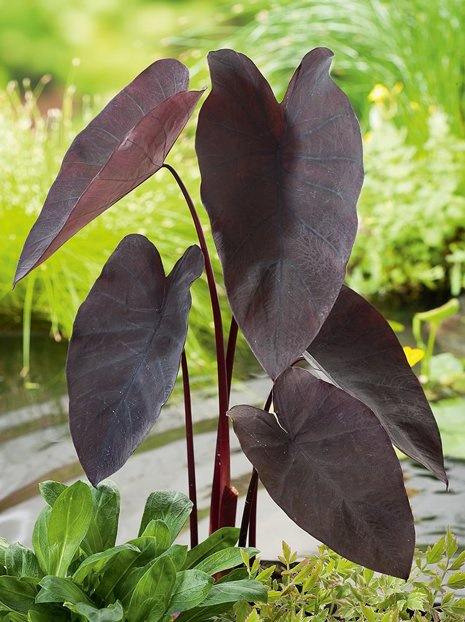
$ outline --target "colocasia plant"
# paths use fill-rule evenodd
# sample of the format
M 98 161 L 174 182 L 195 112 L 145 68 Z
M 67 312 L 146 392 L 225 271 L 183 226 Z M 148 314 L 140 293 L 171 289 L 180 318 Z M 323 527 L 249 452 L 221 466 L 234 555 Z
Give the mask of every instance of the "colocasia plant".
M 358 122 L 347 98 L 329 77 L 332 51 L 320 47 L 308 53 L 294 72 L 283 101 L 278 104 L 268 83 L 248 57 L 228 49 L 209 53 L 212 88 L 199 113 L 195 144 L 202 178 L 201 193 L 224 274 L 224 283 L 233 318 L 226 346 L 216 286 L 204 234 L 193 202 L 179 175 L 165 159 L 203 93 L 188 90 L 188 70 L 174 59 L 155 62 L 124 88 L 74 140 L 22 251 L 14 282 L 26 276 L 84 226 L 164 166 L 172 173 L 191 212 L 200 243 L 188 249 L 167 277 L 155 245 L 142 235 L 128 235 L 116 248 L 77 314 L 67 360 L 71 432 L 79 458 L 91 483 L 95 485 L 121 467 L 155 423 L 173 387 L 181 362 L 185 394 L 190 496 L 195 506 L 195 480 L 187 358 L 184 349 L 191 300 L 189 288 L 205 269 L 211 296 L 218 369 L 219 416 L 210 515 L 211 532 L 235 522 L 237 494 L 231 483 L 228 416 L 254 469 L 242 522 L 241 542 L 254 541 L 256 493 L 258 477 L 274 500 L 300 526 L 339 553 L 370 568 L 404 578 L 409 574 L 414 548 L 414 525 L 394 445 L 446 483 L 440 436 L 429 405 L 390 326 L 370 304 L 342 283 L 357 229 L 356 204 L 363 179 L 362 144 Z M 263 410 L 244 405 L 229 409 L 229 396 L 238 327 L 274 385 Z M 192 543 L 197 543 L 195 511 L 191 523 Z
M 257 549 L 236 547 L 240 529 L 229 527 L 219 530 L 190 550 L 187 546 L 174 543 L 192 508 L 192 502 L 183 494 L 169 491 L 153 492 L 147 499 L 138 535 L 127 543 L 115 545 L 119 518 L 119 492 L 112 482 L 106 482 L 94 488 L 79 481 L 68 487 L 59 482 L 47 481 L 40 484 L 40 491 L 47 504 L 37 519 L 32 536 L 33 550 L 0 538 L 0 620 L 7 622 L 123 622 L 169 622 L 176 619 L 180 622 L 192 622 L 209 619 L 230 609 L 239 600 L 267 601 L 267 588 L 249 576 L 243 563 L 257 553 Z

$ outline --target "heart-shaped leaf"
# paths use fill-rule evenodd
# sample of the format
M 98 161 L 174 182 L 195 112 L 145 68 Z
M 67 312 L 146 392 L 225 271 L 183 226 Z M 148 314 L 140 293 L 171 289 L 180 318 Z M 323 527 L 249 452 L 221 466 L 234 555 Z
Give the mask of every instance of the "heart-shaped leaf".
M 25 243 L 18 265 L 14 281 L 15 283 L 44 261 L 79 230 L 161 168 L 168 153 L 187 122 L 202 92 L 198 91 L 187 91 L 189 79 L 188 70 L 183 64 L 173 59 L 166 59 L 154 62 L 113 98 L 97 117 L 76 137 L 65 155 L 60 171 L 47 196 L 44 206 Z
M 249 406 L 236 406 L 229 411 L 243 450 L 258 472 L 260 478 L 272 498 L 299 526 L 345 557 L 378 571 L 404 578 L 408 577 L 413 556 L 415 535 L 412 515 L 403 483 L 402 471 L 387 434 L 371 411 L 363 404 L 338 388 L 315 378 L 307 370 L 292 368 L 281 374 L 272 393 L 277 416 Z
M 317 333 L 338 295 L 357 229 L 356 204 L 363 178 L 361 137 L 358 123 L 347 98 L 328 76 L 332 55 L 330 50 L 319 48 L 307 54 L 293 76 L 284 100 L 278 105 L 269 85 L 248 57 L 230 50 L 223 50 L 208 54 L 213 89 L 200 111 L 196 142 L 196 147 L 202 178 L 202 199 L 210 218 L 214 237 L 223 268 L 227 294 L 235 317 L 256 356 L 270 376 L 275 378 L 299 357 Z
M 442 481 L 448 483 L 444 468 L 441 440 L 437 425 L 420 383 L 410 367 L 398 339 L 386 320 L 375 308 L 350 288 L 343 286 L 336 302 L 321 330 L 307 350 L 330 380 L 368 406 L 378 418 L 393 442 L 400 450 L 426 467 Z
M 148 239 L 139 235 L 130 235 L 123 239 L 107 262 L 103 270 L 77 314 L 68 353 L 67 374 L 70 403 L 69 409 L 71 434 L 81 463 L 89 479 L 94 485 L 120 468 L 149 432 L 174 386 L 186 337 L 188 315 L 191 305 L 190 286 L 203 270 L 203 255 L 197 246 L 191 246 L 177 263 L 170 275 L 166 278 L 158 251 Z

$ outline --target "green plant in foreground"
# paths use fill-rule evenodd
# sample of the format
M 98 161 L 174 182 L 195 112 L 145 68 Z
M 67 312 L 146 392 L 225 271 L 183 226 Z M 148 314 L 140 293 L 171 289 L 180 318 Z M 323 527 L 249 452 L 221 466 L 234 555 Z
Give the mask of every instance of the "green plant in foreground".
M 436 544 L 425 551 L 416 551 L 415 564 L 409 579 L 405 581 L 376 573 L 344 559 L 322 545 L 318 554 L 296 563 L 296 554 L 283 542 L 283 554 L 279 558 L 281 569 L 277 574 L 275 565 L 262 569 L 256 559 L 252 565 L 247 563 L 250 578 L 255 578 L 268 588 L 268 603 L 250 604 L 244 601 L 236 603 L 231 617 L 223 616 L 221 620 L 234 620 L 238 622 L 293 622 L 310 619 L 318 622 L 342 620 L 376 622 L 396 622 L 400 620 L 463 622 L 465 615 L 465 598 L 459 596 L 456 591 L 465 587 L 465 550 L 456 556 L 458 548 L 457 542 L 452 532 L 448 531 Z
M 193 508 L 189 499 L 180 493 L 165 491 L 154 492 L 147 499 L 138 536 L 124 544 L 115 545 L 119 513 L 119 492 L 109 480 L 96 488 L 79 481 L 68 487 L 60 482 L 48 481 L 40 484 L 40 491 L 47 504 L 37 519 L 32 536 L 33 552 L 18 543 L 11 544 L 0 538 L 0 620 L 7 622 L 52 622 L 56 621 L 123 622 L 168 622 L 176 617 L 179 622 L 206 620 L 229 609 L 239 600 L 266 601 L 266 587 L 249 575 L 241 563 L 257 553 L 256 549 L 235 547 L 240 529 L 223 528 L 190 550 L 185 545 L 173 544 Z

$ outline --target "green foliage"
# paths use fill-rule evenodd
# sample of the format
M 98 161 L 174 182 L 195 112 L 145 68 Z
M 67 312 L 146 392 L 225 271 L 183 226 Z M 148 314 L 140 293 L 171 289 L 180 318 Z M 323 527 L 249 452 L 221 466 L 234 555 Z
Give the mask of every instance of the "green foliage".
M 52 621 L 127 622 L 169 622 L 176 617 L 181 621 L 194 619 L 209 620 L 219 611 L 231 609 L 235 601 L 252 599 L 258 602 L 266 600 L 266 587 L 248 575 L 241 563 L 257 553 L 256 549 L 237 549 L 238 529 L 224 528 L 220 537 L 215 534 L 187 553 L 187 546 L 175 545 L 173 541 L 188 518 L 192 504 L 183 494 L 164 491 L 151 494 L 147 501 L 141 526 L 141 535 L 125 544 L 115 546 L 119 511 L 119 493 L 112 483 L 106 482 L 95 488 L 79 481 L 69 487 L 55 482 L 42 482 L 40 490 L 48 505 L 38 518 L 34 531 L 32 551 L 16 543 L 12 545 L 0 539 L 0 620 L 39 622 Z M 214 577 L 219 571 L 225 575 L 219 579 Z
M 399 82 L 403 87 L 398 104 L 398 125 L 408 127 L 412 137 L 422 143 L 427 133 L 427 121 L 430 105 L 437 106 L 445 112 L 454 132 L 465 135 L 463 94 L 464 78 L 461 54 L 456 51 L 465 49 L 465 5 L 462 0 L 410 0 L 406 2 L 391 0 L 260 0 L 251 5 L 255 16 L 250 16 L 248 2 L 241 5 L 223 3 L 225 14 L 221 25 L 212 28 L 209 23 L 187 31 L 175 41 L 186 48 L 200 47 L 205 50 L 217 47 L 231 47 L 247 54 L 253 50 L 256 62 L 281 96 L 295 65 L 295 59 L 303 56 L 311 47 L 324 46 L 335 51 L 336 61 L 333 74 L 356 107 L 357 113 L 364 119 L 368 110 L 368 95 L 375 84 L 380 83 L 391 89 Z
M 455 538 L 449 530 L 436 544 L 425 551 L 417 551 L 414 565 L 410 577 L 407 581 L 379 574 L 348 561 L 323 546 L 318 554 L 296 563 L 296 554 L 283 542 L 283 555 L 279 557 L 280 567 L 278 571 L 276 565 L 262 569 L 257 562 L 248 567 L 249 576 L 266 585 L 268 590 L 268 604 L 252 604 L 242 601 L 235 604 L 233 613 L 220 619 L 241 622 L 251 622 L 255 620 L 265 622 L 297 622 L 309 619 L 319 622 L 341 621 L 394 622 L 401 620 L 411 620 L 425 622 L 440 620 L 448 622 L 463 621 L 465 614 L 465 599 L 455 592 L 465 586 L 465 551 L 456 556 L 458 546 Z
M 9 79 L 26 76 L 37 78 L 46 73 L 51 73 L 58 84 L 66 83 L 72 71 L 80 89 L 85 92 L 100 93 L 111 90 L 119 83 L 123 84 L 135 73 L 159 56 L 171 56 L 164 39 L 180 27 L 198 20 L 210 21 L 215 7 L 206 0 L 158 0 L 152 3 L 145 0 L 107 0 L 101 3 L 90 0 L 74 0 L 69 3 L 59 4 L 34 0 L 17 0 L 13 3 L 2 3 L 2 18 L 0 22 L 0 85 Z M 75 58 L 81 59 L 80 66 L 76 68 Z
M 465 198 L 461 189 L 465 159 L 465 142 L 452 134 L 444 115 L 437 110 L 430 113 L 429 120 L 429 137 L 422 149 L 408 144 L 406 129 L 397 129 L 389 116 L 386 102 L 379 102 L 374 105 L 372 117 L 372 130 L 365 138 L 365 157 L 366 177 L 358 208 L 360 224 L 349 267 L 348 284 L 368 296 L 380 296 L 393 292 L 412 297 L 419 294 L 423 288 L 447 287 L 449 265 L 445 257 L 464 233 Z

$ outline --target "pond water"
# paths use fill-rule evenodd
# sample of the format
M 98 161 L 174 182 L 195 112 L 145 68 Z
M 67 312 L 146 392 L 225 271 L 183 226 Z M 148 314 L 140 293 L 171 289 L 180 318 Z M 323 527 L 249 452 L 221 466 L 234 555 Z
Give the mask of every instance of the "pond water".
M 46 340 L 35 339 L 32 361 L 35 367 L 34 388 L 28 390 L 17 378 L 21 363 L 17 338 L 9 337 L 0 347 L 0 371 L 2 404 L 0 408 L 0 535 L 12 541 L 30 542 L 33 523 L 43 503 L 37 495 L 37 484 L 44 479 L 63 478 L 70 482 L 82 475 L 67 428 L 67 403 L 63 395 L 63 367 L 66 348 Z M 151 490 L 167 488 L 187 491 L 182 404 L 174 400 L 164 410 L 152 434 L 141 448 L 113 478 L 121 489 L 122 507 L 119 541 L 133 537 L 137 531 L 145 500 Z M 407 460 L 402 461 L 406 484 L 416 522 L 417 544 L 422 546 L 432 543 L 450 527 L 463 547 L 465 543 L 465 461 L 448 458 L 446 463 L 450 484 L 449 492 L 423 468 Z M 259 524 L 258 545 L 264 556 L 274 558 L 280 549 L 282 539 L 301 554 L 314 552 L 318 543 L 292 523 L 262 489 L 259 496 Z M 196 456 L 198 467 L 199 507 L 204 510 L 208 507 L 215 437 L 216 398 L 198 393 L 193 398 L 194 416 L 197 423 Z M 271 386 L 268 379 L 257 377 L 236 386 L 231 403 L 262 404 Z M 245 494 L 251 467 L 241 451 L 232 432 L 232 471 L 235 484 L 241 494 Z M 464 401 L 458 407 L 461 421 L 465 419 Z M 201 524 L 201 534 L 206 535 L 207 519 Z M 45 368 L 48 375 L 47 383 L 39 377 Z M 43 403 L 39 400 L 47 394 L 52 397 Z M 465 431 L 461 422 L 458 431 Z M 56 348 L 53 356 L 49 353 L 52 348 Z M 9 377 L 16 378 L 10 385 Z M 453 437 L 457 442 L 457 429 Z

